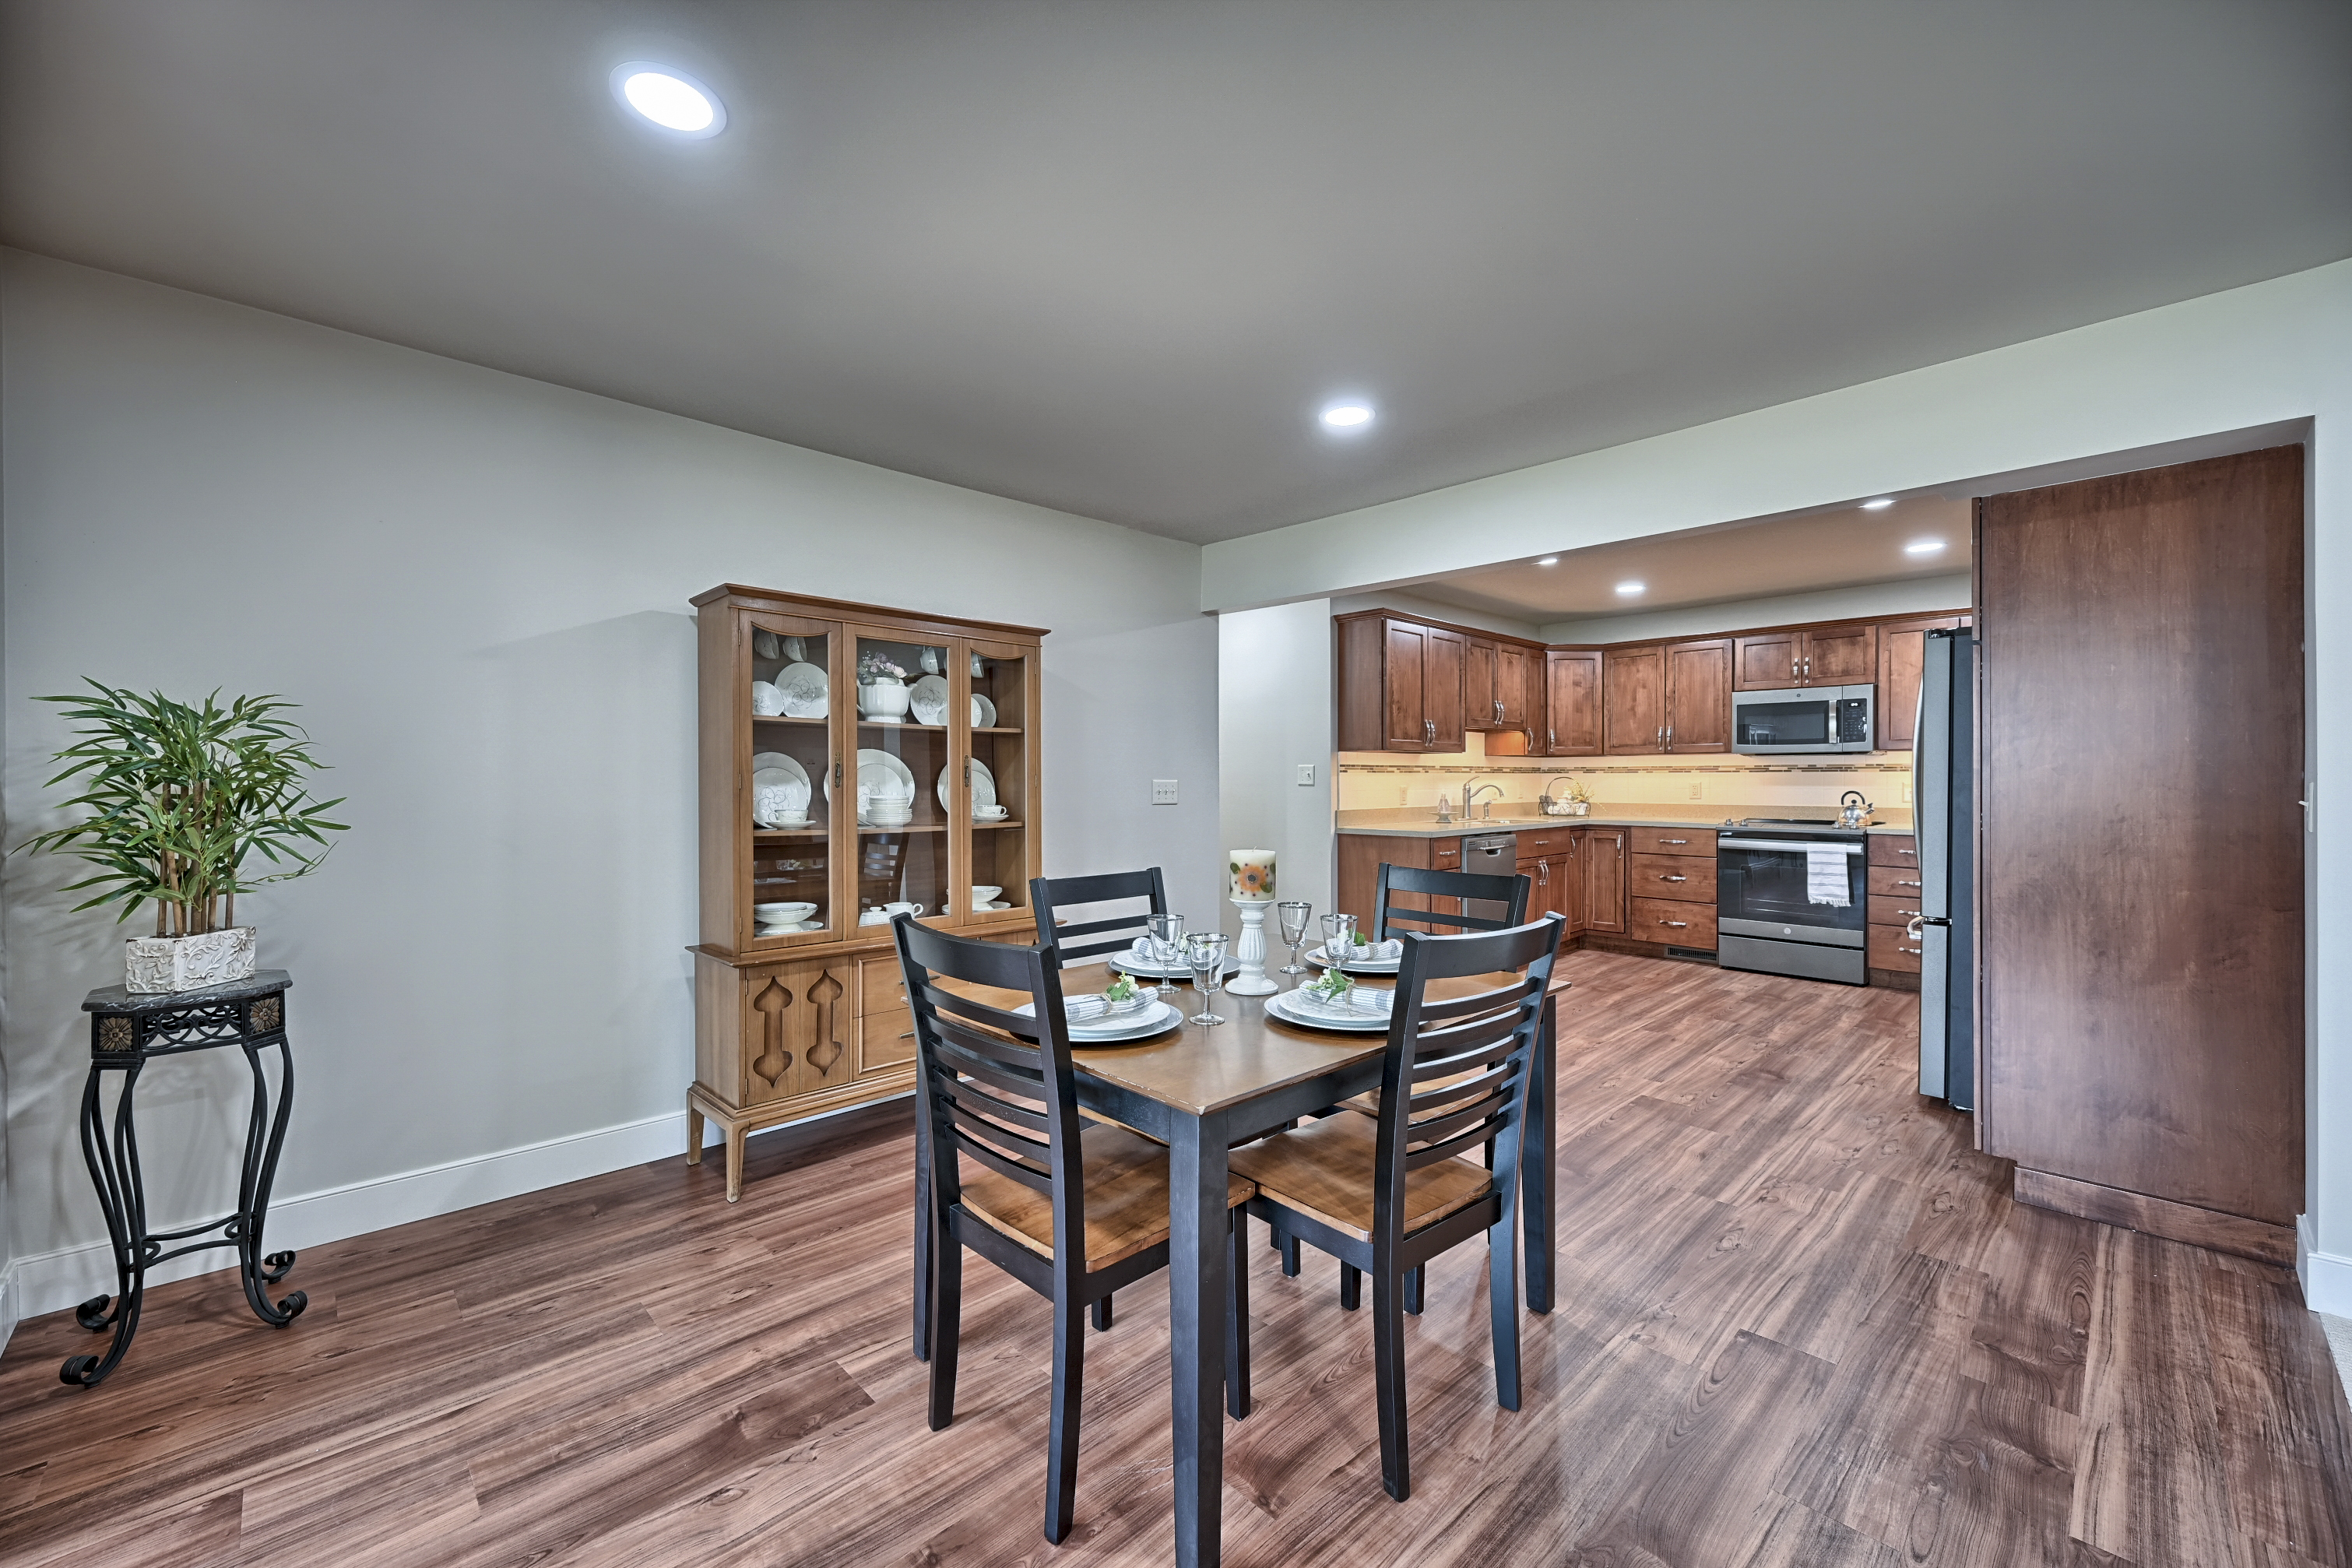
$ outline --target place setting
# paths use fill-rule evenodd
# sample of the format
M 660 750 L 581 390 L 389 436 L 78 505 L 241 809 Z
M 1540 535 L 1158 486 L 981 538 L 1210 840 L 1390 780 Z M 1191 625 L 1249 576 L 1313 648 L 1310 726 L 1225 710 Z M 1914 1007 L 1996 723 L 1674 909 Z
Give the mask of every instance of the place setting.
M 1074 1045 L 1096 1046 L 1140 1042 L 1162 1034 L 1184 1021 L 1181 1008 L 1162 999 L 1160 987 L 1143 984 L 1131 976 L 1120 975 L 1100 993 L 1074 994 L 1064 997 L 1068 1036 Z M 1035 1016 L 1034 1003 L 1024 1003 L 1013 1010 L 1017 1016 Z

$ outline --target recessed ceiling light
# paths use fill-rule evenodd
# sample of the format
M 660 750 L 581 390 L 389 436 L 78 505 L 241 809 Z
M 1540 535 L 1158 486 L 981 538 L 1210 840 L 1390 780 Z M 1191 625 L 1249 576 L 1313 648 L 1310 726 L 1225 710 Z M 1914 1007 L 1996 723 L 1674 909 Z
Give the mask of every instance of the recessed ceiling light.
M 1630 597 L 1639 595 L 1645 592 L 1646 584 L 1639 580 L 1627 580 L 1616 584 L 1614 590 L 1618 595 Z
M 724 107 L 715 93 L 696 79 L 668 67 L 647 61 L 628 61 L 614 68 L 610 81 L 616 98 L 641 117 L 683 139 L 704 139 L 719 134 L 727 125 Z
M 1940 539 L 1927 538 L 1911 542 L 1904 546 L 1905 554 L 1915 556 L 1926 556 L 1938 553 L 1947 548 L 1947 541 Z
M 1556 554 L 1538 559 L 1536 563 L 1538 566 L 1553 566 L 1557 564 L 1559 559 Z
M 1881 497 L 1861 503 L 1861 510 L 1876 511 L 1885 510 L 1895 504 L 1894 498 L 1888 497 Z
M 1355 400 L 1343 400 L 1328 405 L 1320 412 L 1319 420 L 1326 428 L 1335 431 L 1349 431 L 1360 429 L 1370 425 L 1374 417 L 1374 411 L 1367 403 Z

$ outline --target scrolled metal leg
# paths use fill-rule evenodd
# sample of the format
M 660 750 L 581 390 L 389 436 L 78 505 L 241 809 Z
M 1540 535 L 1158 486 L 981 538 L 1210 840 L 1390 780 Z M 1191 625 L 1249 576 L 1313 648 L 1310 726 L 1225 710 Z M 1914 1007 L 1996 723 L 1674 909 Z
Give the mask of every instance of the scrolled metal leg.
M 270 1115 L 268 1089 L 258 1046 L 247 1039 L 243 1046 L 253 1076 L 253 1095 L 240 1187 L 239 1211 L 230 1228 L 237 1243 L 241 1278 L 248 1302 L 257 1316 L 274 1328 L 284 1328 L 307 1309 L 307 1292 L 295 1289 L 272 1306 L 265 1288 L 283 1279 L 296 1261 L 292 1251 L 262 1256 L 261 1249 L 268 1200 L 290 1110 L 292 1094 L 290 1049 L 282 1039 L 277 1042 L 281 1057 L 281 1081 L 275 1116 Z
M 146 1254 L 143 1195 L 140 1182 L 132 1110 L 139 1063 L 125 1065 L 111 1140 L 104 1121 L 100 1094 L 101 1068 L 93 1067 L 86 1084 L 80 1128 L 85 1156 L 107 1224 L 118 1274 L 118 1290 L 111 1302 L 101 1294 L 76 1308 L 76 1321 L 92 1332 L 112 1330 L 113 1338 L 102 1355 L 83 1354 L 68 1358 L 60 1367 L 59 1380 L 68 1385 L 92 1387 L 104 1379 L 122 1359 L 135 1335 L 142 1306 Z

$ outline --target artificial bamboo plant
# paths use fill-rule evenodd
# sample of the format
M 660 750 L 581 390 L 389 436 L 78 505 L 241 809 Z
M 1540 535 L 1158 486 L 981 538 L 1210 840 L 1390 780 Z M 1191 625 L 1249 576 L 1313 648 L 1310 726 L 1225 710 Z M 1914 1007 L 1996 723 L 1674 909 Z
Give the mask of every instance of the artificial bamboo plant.
M 237 698 L 223 706 L 217 689 L 199 706 L 85 680 L 94 693 L 38 698 L 63 706 L 79 742 L 54 755 L 67 766 L 47 784 L 78 779 L 81 792 L 66 805 L 90 813 L 85 820 L 27 839 L 26 849 L 71 853 L 99 868 L 65 890 L 99 889 L 76 910 L 119 904 L 118 924 L 152 900 L 156 936 L 194 936 L 234 927 L 236 895 L 258 885 L 300 877 L 319 868 L 331 847 L 326 836 L 348 826 L 325 817 L 344 797 L 315 802 L 308 791 L 308 775 L 322 769 L 303 730 L 285 716 L 297 706 L 272 695 Z M 246 875 L 247 857 L 257 854 L 276 870 Z

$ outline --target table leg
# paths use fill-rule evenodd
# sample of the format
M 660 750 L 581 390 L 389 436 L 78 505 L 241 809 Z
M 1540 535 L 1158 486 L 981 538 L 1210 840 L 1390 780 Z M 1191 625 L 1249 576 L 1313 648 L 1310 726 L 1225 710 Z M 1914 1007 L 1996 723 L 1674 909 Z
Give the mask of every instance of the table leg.
M 133 1094 L 141 1063 L 134 1059 L 124 1066 L 111 1142 L 101 1108 L 101 1078 L 106 1069 L 93 1065 L 86 1083 L 80 1123 L 83 1152 L 108 1227 L 117 1268 L 118 1289 L 112 1300 L 101 1294 L 75 1308 L 76 1321 L 93 1333 L 111 1328 L 114 1335 L 103 1356 L 85 1354 L 67 1358 L 59 1372 L 61 1383 L 90 1388 L 104 1379 L 122 1359 L 135 1335 L 143 1301 L 144 1270 L 144 1215 L 132 1121 Z
M 1178 1117 L 1170 1146 L 1171 1238 L 1170 1243 L 1175 1560 L 1181 1568 L 1206 1568 L 1220 1562 L 1223 1450 L 1225 1273 L 1230 1245 L 1226 1218 L 1227 1151 L 1223 1116 Z
M 307 1308 L 307 1292 L 293 1290 L 273 1306 L 268 1298 L 268 1287 L 282 1279 L 294 1265 L 296 1255 L 291 1250 L 265 1256 L 262 1249 L 268 1206 L 291 1106 L 292 1094 L 290 1046 L 282 1038 L 276 1042 L 281 1056 L 280 1085 L 275 1116 L 270 1115 L 268 1086 L 260 1056 L 262 1047 L 248 1038 L 243 1043 L 253 1078 L 253 1094 L 240 1186 L 239 1211 L 230 1229 L 237 1243 L 241 1275 L 248 1302 L 257 1316 L 272 1327 L 286 1327 Z
M 1523 1132 L 1521 1167 L 1526 1305 L 1530 1312 L 1548 1313 L 1553 1307 L 1554 1217 L 1556 1185 L 1556 996 L 1547 995 L 1543 1005 L 1541 1028 L 1531 1075 Z

